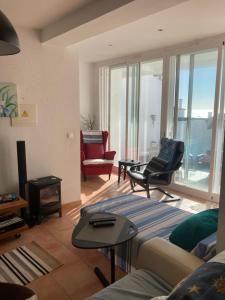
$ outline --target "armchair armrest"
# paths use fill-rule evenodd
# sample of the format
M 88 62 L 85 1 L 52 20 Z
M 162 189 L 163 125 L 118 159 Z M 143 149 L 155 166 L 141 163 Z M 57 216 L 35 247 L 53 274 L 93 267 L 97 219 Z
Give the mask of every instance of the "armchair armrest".
M 109 160 L 113 160 L 116 153 L 116 151 L 106 151 L 104 157 L 105 155 L 105 159 Z
M 80 151 L 80 155 L 81 163 L 84 159 L 85 161 L 85 155 L 84 151 Z
M 137 269 L 146 269 L 156 274 L 172 286 L 174 286 L 183 279 L 204 263 L 204 261 L 190 253 L 164 239 L 156 237 L 145 243 L 141 245 L 138 256 L 137 265 Z
M 159 171 L 150 173 L 148 176 L 149 180 L 151 177 L 162 175 L 168 175 L 173 173 L 177 170 L 174 169 L 173 170 L 165 171 Z
M 137 164 L 130 167 L 130 170 L 133 171 L 138 167 L 140 167 L 144 166 L 148 164 L 148 161 L 147 163 Z

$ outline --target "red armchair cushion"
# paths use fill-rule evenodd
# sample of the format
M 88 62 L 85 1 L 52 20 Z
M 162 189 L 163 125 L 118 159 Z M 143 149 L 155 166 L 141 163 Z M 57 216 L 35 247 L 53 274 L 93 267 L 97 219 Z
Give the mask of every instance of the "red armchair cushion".
M 108 151 L 106 152 L 105 153 L 105 159 L 109 160 L 113 160 L 116 153 L 116 151 Z
M 103 159 L 104 157 L 104 148 L 103 144 L 85 144 L 86 156 L 85 158 L 88 159 Z

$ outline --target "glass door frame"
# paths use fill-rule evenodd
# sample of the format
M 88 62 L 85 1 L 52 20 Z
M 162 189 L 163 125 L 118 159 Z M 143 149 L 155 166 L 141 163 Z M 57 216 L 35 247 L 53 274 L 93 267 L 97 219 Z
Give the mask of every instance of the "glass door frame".
M 138 99 L 138 105 L 139 107 L 140 89 L 140 62 L 132 62 L 130 63 L 113 65 L 109 67 L 109 93 L 108 98 L 109 96 L 108 115 L 108 127 L 110 132 L 111 114 L 110 115 L 111 100 L 111 71 L 114 69 L 122 68 L 126 68 L 126 114 L 125 119 L 126 117 L 125 136 L 125 157 L 122 159 L 127 159 L 128 157 L 128 115 L 129 109 L 128 111 L 129 99 L 129 85 L 130 73 L 130 69 L 129 67 L 133 65 L 137 65 L 137 79 L 138 85 L 137 83 L 138 88 L 137 89 L 136 96 Z M 139 123 L 138 121 L 137 128 L 137 140 L 138 142 Z M 111 149 L 110 140 L 110 134 L 109 137 L 109 146 Z M 135 156 L 138 156 L 138 152 L 137 150 L 137 155 Z M 137 160 L 137 157 L 133 158 Z M 138 115 L 139 117 L 139 113 L 138 111 Z
M 165 119 L 166 112 L 165 107 L 168 107 L 163 104 L 165 104 L 163 100 L 164 98 L 164 90 L 163 88 L 166 81 L 165 80 L 166 69 L 165 66 L 165 60 L 163 56 L 159 56 L 161 57 L 156 57 L 148 59 L 142 60 L 139 63 L 139 107 L 141 103 L 141 80 L 141 69 L 142 65 L 146 64 L 151 63 L 162 61 L 162 80 L 161 93 L 160 116 L 160 127 L 159 132 L 160 130 L 159 143 L 159 148 L 160 146 L 160 141 L 162 136 L 165 136 L 165 132 L 166 122 L 165 123 L 166 117 Z M 141 149 L 138 146 L 138 157 L 139 159 Z M 139 127 L 138 129 L 138 136 L 139 134 Z M 139 135 L 138 137 L 138 144 L 139 142 Z M 139 118 L 140 116 L 140 110 L 139 112 Z M 140 122 L 139 125 L 140 127 Z M 145 162 L 147 161 L 142 161 Z
M 139 151 L 138 147 L 139 133 L 139 115 L 140 95 L 140 62 L 135 62 L 137 63 L 133 63 L 127 64 L 127 90 L 126 117 L 126 121 L 127 119 L 126 126 L 126 154 L 125 152 L 126 158 L 137 160 L 139 155 L 138 151 Z M 136 155 L 132 156 L 127 155 L 129 150 L 128 151 L 129 140 L 128 142 L 129 136 L 129 127 L 128 123 L 129 119 L 129 99 L 131 95 L 129 95 L 130 91 L 130 80 L 135 81 L 134 90 L 131 91 L 135 94 L 135 99 L 137 107 L 137 119 L 136 130 L 137 128 L 136 137 L 136 146 L 137 148 Z M 135 67 L 136 66 L 137 68 L 136 73 L 134 77 L 133 78 L 131 74 L 131 79 L 130 77 L 131 71 L 132 73 L 131 67 Z
M 128 86 L 127 81 L 128 69 L 127 64 L 117 64 L 119 65 L 114 65 L 109 67 L 108 85 L 109 89 L 108 87 L 108 129 L 110 133 L 111 129 L 111 111 L 110 113 L 111 105 L 111 71 L 117 69 L 122 68 L 126 68 L 126 101 L 125 99 L 126 105 L 125 103 L 126 111 L 126 120 L 127 120 L 127 102 L 128 98 L 127 88 Z M 108 141 L 108 146 L 111 151 L 111 142 L 110 138 L 111 136 L 109 133 Z M 126 121 L 126 126 L 125 128 L 126 136 L 127 134 L 127 123 Z M 125 148 L 126 150 L 126 145 Z M 126 156 L 126 153 L 125 154 Z
M 171 84 L 170 80 L 171 58 L 173 56 L 191 53 L 204 52 L 210 49 L 218 49 L 217 71 L 216 78 L 216 86 L 214 108 L 215 113 L 214 113 L 212 133 L 212 148 L 215 148 L 217 138 L 216 136 L 218 120 L 218 110 L 221 95 L 222 67 L 223 42 L 225 38 L 221 37 L 214 37 L 216 38 L 203 39 L 197 42 L 190 42 L 190 43 L 169 48 L 164 51 L 150 52 L 143 55 L 139 58 L 122 58 L 115 62 L 115 61 L 98 65 L 98 67 L 107 66 L 109 70 L 109 82 L 110 84 L 110 71 L 113 68 L 125 66 L 134 63 L 138 63 L 146 61 L 151 61 L 159 59 L 163 59 L 163 71 L 162 92 L 161 115 L 161 137 L 172 137 L 171 130 L 171 103 L 169 99 Z M 199 191 L 195 189 L 178 185 L 173 182 L 170 186 L 173 190 L 196 197 L 217 202 L 219 201 L 219 195 L 212 192 L 212 180 L 210 177 L 211 183 L 211 194 L 208 192 Z M 215 151 L 212 151 L 212 158 L 210 174 L 211 178 L 213 176 L 212 169 L 214 172 L 215 160 Z M 110 114 L 110 106 L 108 102 L 108 121 L 109 123 Z M 108 94 L 110 102 L 110 85 L 109 84 Z M 110 137 L 109 139 L 109 146 L 110 144 Z
M 126 127 L 125 131 L 126 135 L 125 140 L 126 145 L 125 148 L 125 159 L 129 158 L 128 155 L 128 123 L 127 121 L 128 119 L 129 91 L 130 66 L 135 65 L 137 65 L 137 88 L 136 95 L 138 103 L 138 110 L 137 112 L 138 114 L 137 119 L 138 117 L 137 128 L 137 148 L 136 157 L 133 158 L 137 160 L 138 160 L 139 154 L 139 149 L 138 145 L 139 137 L 139 115 L 140 95 L 140 91 L 141 71 L 140 73 L 142 63 L 152 62 L 160 60 L 162 60 L 163 65 L 163 69 L 162 74 L 163 74 L 162 83 L 161 107 L 160 133 L 160 138 L 165 135 L 166 121 L 165 114 L 166 116 L 166 111 L 165 107 L 167 107 L 167 106 L 163 100 L 165 98 L 164 95 L 163 87 L 166 81 L 164 77 L 165 71 L 166 70 L 165 65 L 164 56 L 159 56 L 161 57 L 155 57 L 151 59 L 146 59 L 138 61 L 129 62 L 125 63 L 117 64 L 109 66 L 109 74 L 108 78 L 109 82 L 108 87 L 109 85 L 108 92 L 108 97 L 109 101 L 108 106 L 108 127 L 110 132 L 110 126 L 111 116 L 110 112 L 111 102 L 111 72 L 113 69 L 122 68 L 126 68 L 126 117 Z M 110 141 L 110 134 L 109 137 L 109 148 L 111 148 Z
M 177 53 L 176 56 L 187 54 L 193 55 L 203 53 L 214 49 L 218 51 L 216 78 L 215 94 L 214 101 L 214 113 L 212 127 L 212 146 L 210 169 L 208 181 L 209 183 L 208 188 L 208 192 L 203 191 L 199 190 L 186 186 L 174 183 L 171 184 L 171 188 L 182 193 L 187 194 L 208 200 L 216 202 L 220 201 L 219 200 L 219 196 L 213 192 L 213 185 L 215 168 L 216 150 L 217 135 L 218 117 L 220 100 L 221 88 L 222 69 L 223 47 L 221 42 L 218 46 L 214 46 L 199 50 L 190 52 Z M 169 131 L 169 122 L 172 122 L 169 119 L 168 110 L 167 112 L 168 119 L 167 123 L 167 127 L 166 131 L 169 135 L 168 129 Z M 175 86 L 179 86 L 178 77 L 176 73 Z M 170 93 L 168 90 L 168 106 L 172 104 L 169 98 Z M 171 63 L 172 55 L 170 57 L 169 66 Z M 175 91 L 176 95 L 175 96 L 176 98 L 178 93 Z M 178 69 L 176 64 L 176 70 Z M 191 58 L 190 63 L 191 65 Z M 171 132 L 170 135 L 171 138 Z M 189 72 L 192 73 L 194 72 Z

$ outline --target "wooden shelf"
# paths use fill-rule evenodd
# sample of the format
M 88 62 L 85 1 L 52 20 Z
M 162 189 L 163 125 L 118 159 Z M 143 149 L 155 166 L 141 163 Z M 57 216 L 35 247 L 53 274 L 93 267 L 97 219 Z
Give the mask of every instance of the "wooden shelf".
M 22 226 L 18 228 L 8 231 L 4 233 L 0 233 L 0 240 L 13 236 L 15 236 L 19 234 L 23 231 L 29 228 L 27 227 L 29 226 L 25 225 L 23 226 Z
M 0 204 L 0 214 L 8 212 L 15 212 L 20 209 L 23 208 L 25 208 L 28 204 L 28 202 L 23 199 L 20 198 L 19 200 L 14 200 L 16 201 L 9 202 L 2 204 Z
M 28 203 L 28 202 L 23 199 L 20 198 L 19 200 L 14 200 L 16 201 L 9 202 L 2 204 L 0 204 L 0 215 L 7 213 L 15 213 L 22 209 L 23 208 L 27 207 Z M 0 240 L 13 236 L 15 236 L 15 237 L 20 234 L 23 230 L 27 229 L 28 227 L 27 225 L 23 225 L 23 226 L 13 229 L 3 233 L 0 233 Z

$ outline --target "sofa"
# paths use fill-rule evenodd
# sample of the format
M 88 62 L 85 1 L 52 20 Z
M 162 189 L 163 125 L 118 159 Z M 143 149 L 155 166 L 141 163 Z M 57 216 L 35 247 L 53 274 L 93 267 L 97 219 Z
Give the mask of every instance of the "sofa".
M 202 260 L 191 253 L 186 251 L 164 239 L 156 237 L 141 245 L 138 256 L 136 270 L 130 273 L 118 281 L 102 290 L 94 295 L 88 298 L 88 300 L 129 300 L 148 300 L 157 297 L 156 299 L 167 299 L 163 297 L 173 292 L 175 286 L 188 276 L 190 282 L 192 276 L 197 272 L 204 275 L 201 276 L 208 276 L 212 273 L 203 271 L 206 269 L 205 265 L 210 265 L 210 261 L 206 263 Z M 167 300 L 174 299 L 216 299 L 225 299 L 225 290 L 221 289 L 222 293 L 218 293 L 216 297 L 212 297 L 209 292 L 204 290 L 205 294 L 210 296 L 208 297 L 198 298 L 198 292 L 200 291 L 193 283 L 193 289 L 186 289 L 193 297 L 181 298 L 177 296 L 170 296 Z M 223 263 L 223 274 L 225 274 L 225 251 L 214 257 L 211 261 L 219 261 Z M 217 290 L 212 284 L 211 293 Z M 197 273 L 197 278 L 202 277 Z M 209 285 L 207 283 L 205 289 L 207 289 Z M 196 278 L 195 278 L 193 282 L 197 282 Z M 220 280 L 222 276 L 218 275 Z M 206 280 L 213 281 L 207 278 Z M 177 293 L 176 288 L 174 293 Z M 213 266 L 215 269 L 215 262 Z M 202 268 L 199 272 L 198 270 Z

